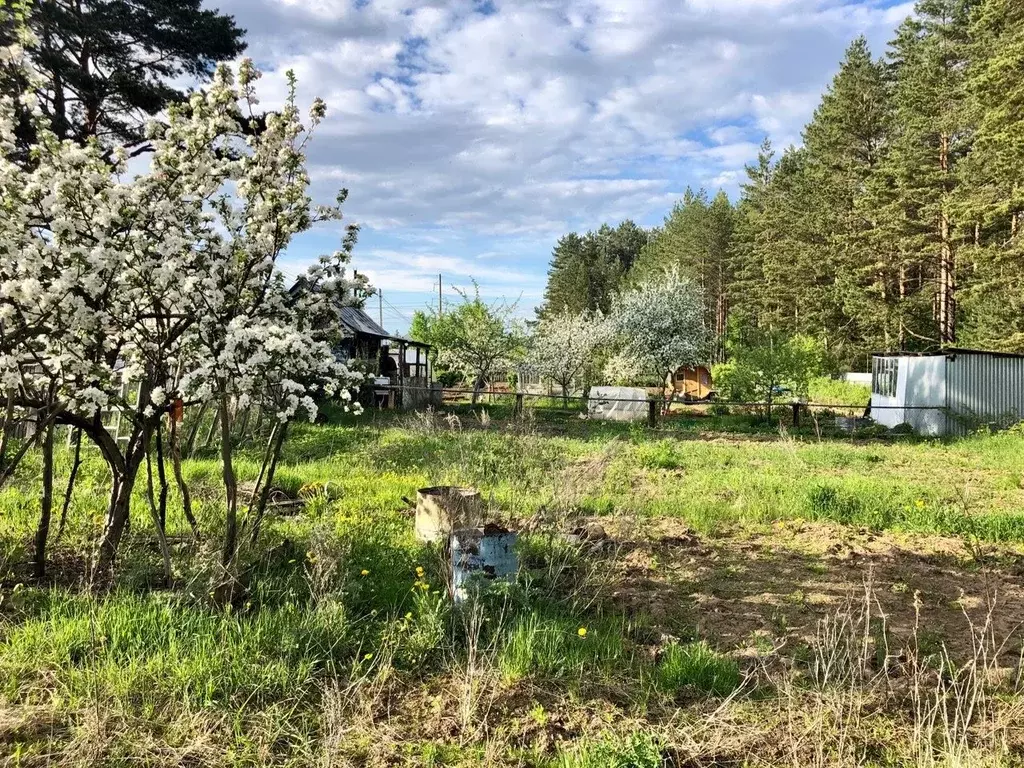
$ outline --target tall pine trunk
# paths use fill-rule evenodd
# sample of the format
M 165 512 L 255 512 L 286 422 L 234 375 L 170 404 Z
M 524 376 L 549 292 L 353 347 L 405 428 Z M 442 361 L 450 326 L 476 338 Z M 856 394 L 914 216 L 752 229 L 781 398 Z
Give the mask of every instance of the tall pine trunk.
M 715 344 L 714 358 L 713 362 L 725 362 L 725 344 L 728 320 L 728 304 L 724 291 L 720 287 L 716 303 Z
M 956 340 L 955 294 L 955 250 L 951 237 L 952 228 L 947 205 L 946 194 L 942 198 L 939 227 L 940 245 L 938 309 L 939 341 L 942 346 L 954 344 Z M 948 187 L 949 166 L 949 136 L 943 133 L 940 138 L 940 166 Z

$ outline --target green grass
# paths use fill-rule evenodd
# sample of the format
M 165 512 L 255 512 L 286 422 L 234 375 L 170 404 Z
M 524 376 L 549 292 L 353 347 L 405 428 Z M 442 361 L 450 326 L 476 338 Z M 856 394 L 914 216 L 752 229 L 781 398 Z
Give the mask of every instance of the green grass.
M 706 642 L 701 641 L 682 645 L 673 643 L 665 648 L 657 666 L 656 679 L 659 688 L 665 691 L 674 693 L 684 689 L 689 689 L 718 696 L 726 696 L 738 689 L 742 681 L 740 669 L 735 660 L 714 651 Z
M 585 676 L 609 676 L 632 663 L 624 639 L 626 631 L 621 620 L 608 619 L 592 621 L 562 617 L 546 618 L 534 611 L 515 622 L 504 635 L 497 665 L 506 681 L 514 682 L 532 675 L 551 679 L 578 680 Z
M 8 631 L 0 645 L 0 666 L 8 698 L 31 702 L 48 676 L 57 674 L 64 703 L 71 708 L 85 706 L 93 695 L 116 700 L 138 712 L 152 712 L 170 700 L 188 707 L 237 707 L 244 703 L 258 706 L 301 693 L 321 675 L 340 673 L 353 648 L 352 630 L 343 611 L 310 611 L 294 603 L 284 603 L 245 615 L 208 611 L 187 600 L 164 595 L 114 594 L 100 601 L 56 589 L 37 596 L 36 617 L 27 619 Z
M 552 768 L 663 768 L 666 764 L 661 745 L 653 736 L 645 733 L 634 733 L 628 736 L 607 736 L 565 751 L 554 761 Z
M 828 377 L 821 377 L 811 380 L 808 392 L 808 400 L 812 403 L 827 405 L 856 406 L 865 407 L 870 401 L 870 387 Z
M 617 588 L 644 596 L 646 572 L 641 564 L 608 586 L 594 556 L 554 535 L 566 516 L 581 514 L 678 521 L 704 535 L 786 521 L 811 521 L 858 529 L 942 535 L 991 542 L 1024 542 L 1024 435 L 1009 433 L 942 441 L 907 439 L 870 441 L 817 433 L 808 424 L 787 434 L 746 414 L 675 417 L 660 428 L 587 422 L 539 406 L 524 423 L 501 424 L 511 405 L 490 406 L 491 422 L 466 406 L 457 409 L 459 423 L 380 414 L 296 427 L 282 458 L 275 484 L 308 500 L 300 515 L 269 518 L 260 548 L 245 552 L 244 597 L 229 609 L 215 607 L 208 593 L 223 502 L 217 458 L 202 452 L 183 466 L 208 543 L 175 546 L 175 589 L 152 589 L 160 567 L 141 490 L 122 552 L 117 588 L 105 595 L 91 595 L 78 585 L 102 521 L 106 470 L 95 454 L 88 453 L 64 538 L 52 546 L 54 586 L 32 584 L 26 568 L 38 505 L 39 463 L 33 456 L 0 496 L 0 707 L 54 712 L 59 727 L 0 737 L 30 760 L 71 748 L 98 701 L 112 719 L 104 754 L 112 764 L 157 764 L 145 744 L 205 742 L 193 721 L 216 735 L 216 748 L 196 765 L 323 764 L 315 748 L 329 727 L 325 691 L 339 685 L 353 703 L 339 721 L 369 717 L 371 724 L 345 725 L 344 751 L 353 764 L 371 764 L 378 745 L 373 723 L 390 711 L 404 734 L 387 757 L 393 764 L 474 765 L 493 759 L 477 730 L 445 731 L 464 700 L 470 649 L 481 642 L 498 686 L 475 710 L 503 719 L 487 733 L 503 733 L 529 714 L 516 709 L 518 698 L 536 695 L 567 739 L 536 754 L 525 765 L 657 767 L 669 745 L 652 729 L 629 730 L 619 720 L 648 717 L 654 708 L 711 705 L 742 688 L 744 670 L 728 652 L 704 640 L 668 643 L 649 631 L 649 617 L 618 600 Z M 441 553 L 415 542 L 405 503 L 421 487 L 442 484 L 476 485 L 495 516 L 534 521 L 539 530 L 521 536 L 522 579 L 489 600 L 487 622 L 476 637 L 446 599 Z M 235 468 L 244 483 L 258 472 L 259 447 L 242 448 Z M 171 488 L 169 532 L 188 538 L 179 500 Z M 657 595 L 650 604 L 672 617 L 693 607 L 663 604 Z M 62 489 L 70 458 L 59 453 L 57 487 Z M 508 764 L 525 753 L 509 735 Z M 589 714 L 577 723 L 561 718 L 562 709 Z M 686 582 L 687 571 L 661 573 L 657 577 Z

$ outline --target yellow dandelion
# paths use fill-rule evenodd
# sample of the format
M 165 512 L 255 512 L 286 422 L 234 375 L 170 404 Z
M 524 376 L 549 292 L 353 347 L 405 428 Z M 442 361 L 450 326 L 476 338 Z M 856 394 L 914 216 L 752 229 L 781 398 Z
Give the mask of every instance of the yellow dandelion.
M 373 654 L 372 653 L 368 653 L 364 655 L 363 659 L 364 661 L 368 661 L 372 659 L 373 658 Z
M 363 569 L 361 572 L 361 576 L 363 576 L 364 577 L 369 575 L 370 573 L 370 571 L 366 569 Z
M 916 507 L 920 509 L 925 507 L 925 501 L 921 499 L 917 499 L 915 503 Z
M 418 577 L 422 578 L 424 574 L 424 570 L 421 566 L 417 566 L 415 570 L 417 577 Z
M 424 591 L 429 591 L 430 587 L 429 583 L 424 583 L 422 584 L 421 585 L 421 589 Z
M 577 634 L 580 638 L 584 638 L 587 636 L 588 632 L 587 628 L 583 627 L 581 627 L 577 630 Z

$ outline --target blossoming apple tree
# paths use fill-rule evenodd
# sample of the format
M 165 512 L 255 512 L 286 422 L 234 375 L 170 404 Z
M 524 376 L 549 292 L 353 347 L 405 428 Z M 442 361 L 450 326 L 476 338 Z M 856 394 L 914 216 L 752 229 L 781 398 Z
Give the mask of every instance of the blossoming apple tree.
M 210 404 L 219 416 L 226 506 L 222 563 L 230 570 L 239 545 L 238 493 L 232 461 L 231 424 L 239 405 L 256 404 L 273 413 L 276 423 L 259 481 L 268 488 L 287 424 L 298 417 L 315 418 L 317 398 L 346 395 L 358 376 L 336 361 L 324 332 L 338 303 L 351 298 L 351 282 L 344 275 L 356 233 L 351 227 L 340 249 L 311 269 L 306 282 L 315 289 L 295 298 L 288 291 L 276 263 L 293 237 L 319 221 L 341 219 L 340 205 L 313 208 L 303 152 L 310 135 L 296 104 L 294 81 L 284 107 L 268 116 L 264 130 L 254 131 L 257 70 L 245 61 L 236 74 L 222 66 L 209 86 L 169 109 L 165 122 L 148 128 L 153 151 L 146 171 L 131 177 L 124 148 L 58 141 L 41 119 L 32 95 L 3 94 L 0 101 L 0 386 L 10 407 L 35 411 L 40 435 L 58 424 L 71 425 L 97 447 L 111 471 L 110 496 L 93 568 L 97 576 L 109 574 L 129 517 L 133 489 L 166 417 L 186 407 Z M 14 134 L 27 113 L 39 139 L 27 157 L 18 155 Z M 18 47 L 0 52 L 0 67 L 23 70 L 27 66 Z M 247 513 L 256 532 L 266 496 L 255 492 Z M 49 512 L 46 508 L 37 541 L 37 561 L 43 561 Z M 308 114 L 311 129 L 322 121 L 326 107 L 318 99 Z M 114 411 L 128 427 L 118 440 L 107 425 Z
M 635 364 L 637 371 L 663 382 L 670 372 L 681 366 L 693 366 L 703 361 L 707 355 L 708 336 L 703 317 L 703 296 L 699 287 L 691 280 L 681 276 L 676 270 L 670 270 L 622 293 L 614 302 L 611 318 L 619 339 L 619 354 Z
M 526 362 L 527 367 L 558 384 L 562 391 L 563 405 L 568 406 L 569 391 L 572 383 L 594 363 L 599 352 L 614 339 L 614 328 L 601 312 L 573 314 L 567 308 L 559 313 L 547 316 L 540 321 L 530 341 Z

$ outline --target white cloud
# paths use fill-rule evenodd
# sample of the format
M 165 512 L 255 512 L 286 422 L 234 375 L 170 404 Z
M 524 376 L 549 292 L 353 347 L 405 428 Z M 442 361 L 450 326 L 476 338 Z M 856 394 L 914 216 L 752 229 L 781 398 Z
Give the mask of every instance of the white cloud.
M 571 227 L 591 227 L 622 216 L 658 222 L 686 184 L 735 189 L 765 133 L 780 147 L 796 141 L 851 38 L 866 33 L 877 55 L 911 3 L 888 7 L 880 0 L 492 0 L 221 0 L 217 3 L 249 30 L 250 53 L 267 72 L 260 89 L 267 107 L 278 105 L 285 95 L 284 69 L 295 69 L 303 101 L 321 94 L 329 103 L 329 117 L 309 148 L 316 195 L 328 199 L 338 185 L 350 187 L 349 215 L 393 239 L 434 227 L 485 239 L 483 250 L 502 253 L 501 242 L 514 237 L 551 238 Z M 400 276 L 379 268 L 380 277 L 397 285 Z

